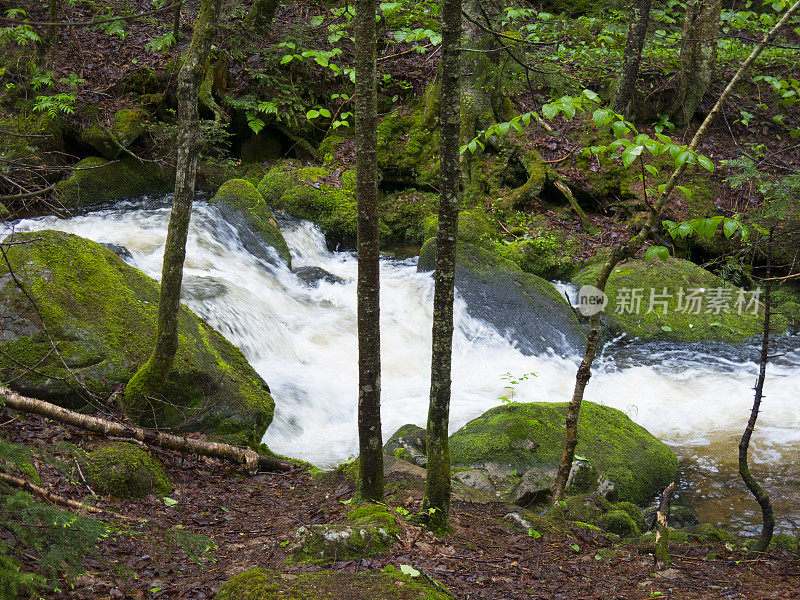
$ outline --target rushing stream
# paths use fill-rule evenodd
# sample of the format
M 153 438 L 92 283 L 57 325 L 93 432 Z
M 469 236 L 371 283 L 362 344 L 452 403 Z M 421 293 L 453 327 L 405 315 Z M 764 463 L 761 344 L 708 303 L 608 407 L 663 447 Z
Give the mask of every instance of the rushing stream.
M 308 222 L 286 222 L 281 227 L 292 252 L 293 267 L 318 266 L 341 280 L 308 283 L 284 266 L 271 265 L 247 252 L 236 230 L 208 205 L 198 201 L 192 219 L 185 270 L 184 302 L 236 344 L 269 384 L 277 404 L 275 419 L 264 440 L 273 450 L 328 468 L 357 452 L 356 421 L 357 356 L 356 331 L 356 258 L 350 253 L 329 253 L 321 233 Z M 585 398 L 618 408 L 675 448 L 682 462 L 681 495 L 708 521 L 751 532 L 760 513 L 736 474 L 736 446 L 751 408 L 758 353 L 757 346 L 634 344 L 618 341 L 605 347 Z M 424 424 L 427 412 L 433 284 L 430 274 L 416 273 L 415 259 L 382 261 L 381 297 L 383 416 L 385 438 L 403 423 Z M 499 397 L 508 394 L 503 374 L 536 373 L 514 390 L 516 401 L 567 401 L 571 394 L 578 358 L 564 358 L 554 352 L 529 357 L 489 324 L 470 317 L 462 300 L 457 299 L 451 432 L 499 402 Z M 752 444 L 752 469 L 774 495 L 780 531 L 800 531 L 800 354 L 796 337 L 777 340 L 779 357 L 770 364 L 762 412 Z M 163 199 L 155 203 L 130 203 L 64 221 L 50 216 L 17 223 L 16 230 L 57 229 L 128 249 L 124 260 L 159 279 L 168 212 Z

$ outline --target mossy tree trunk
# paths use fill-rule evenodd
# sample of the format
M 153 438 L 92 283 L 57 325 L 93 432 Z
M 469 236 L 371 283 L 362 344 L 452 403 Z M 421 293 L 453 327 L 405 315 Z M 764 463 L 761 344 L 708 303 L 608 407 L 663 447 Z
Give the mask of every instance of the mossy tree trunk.
M 443 30 L 440 105 L 440 188 L 436 250 L 435 284 L 433 314 L 431 380 L 429 411 L 427 425 L 427 473 L 423 509 L 428 512 L 428 523 L 432 530 L 442 532 L 448 529 L 449 517 L 451 469 L 448 437 L 451 382 L 454 288 L 460 183 L 459 170 L 459 156 L 461 121 L 460 98 L 460 66 L 461 0 L 444 0 L 442 11 Z
M 634 104 L 636 88 L 636 81 L 638 77 L 642 53 L 646 38 L 647 28 L 649 23 L 651 4 L 651 0 L 633 0 L 632 15 L 627 37 L 626 46 L 624 51 L 621 76 L 614 96 L 613 107 L 614 111 L 627 117 L 632 114 Z
M 256 0 L 244 20 L 244 24 L 247 28 L 254 29 L 256 33 L 262 36 L 267 35 L 271 29 L 274 17 L 278 4 L 278 0 Z
M 189 224 L 195 189 L 199 142 L 198 94 L 213 40 L 218 28 L 218 17 L 221 0 L 202 0 L 200 11 L 195 22 L 192 39 L 181 66 L 178 83 L 178 145 L 174 197 L 168 228 L 163 261 L 155 347 L 149 359 L 131 379 L 126 387 L 125 394 L 135 405 L 152 398 L 160 398 L 167 377 L 172 369 L 178 346 L 178 324 L 180 304 L 180 295 Z
M 357 0 L 354 26 L 356 83 L 355 99 L 356 151 L 356 194 L 358 218 L 358 269 L 357 292 L 359 366 L 358 417 L 360 461 L 359 488 L 362 499 L 382 501 L 384 492 L 381 417 L 380 413 L 381 381 L 379 303 L 379 237 L 378 202 L 376 55 L 377 32 L 375 0 Z
M 668 112 L 676 123 L 680 125 L 687 124 L 692 118 L 708 89 L 715 69 L 717 50 L 717 40 L 720 28 L 721 8 L 721 0 L 691 0 L 687 6 L 682 33 L 681 56 L 681 67 L 676 78 L 676 89 Z

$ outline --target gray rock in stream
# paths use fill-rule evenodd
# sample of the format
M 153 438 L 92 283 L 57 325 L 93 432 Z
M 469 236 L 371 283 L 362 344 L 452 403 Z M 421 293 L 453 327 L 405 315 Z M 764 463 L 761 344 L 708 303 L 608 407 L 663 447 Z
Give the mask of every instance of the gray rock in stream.
M 539 354 L 549 349 L 563 355 L 570 355 L 582 350 L 585 346 L 586 341 L 577 316 L 572 308 L 553 285 L 540 277 L 524 272 L 513 262 L 499 256 L 491 250 L 459 239 L 455 281 L 458 294 L 465 300 L 470 315 L 488 322 L 511 339 L 516 341 L 520 350 L 527 355 Z M 435 237 L 423 244 L 418 264 L 418 271 L 432 271 L 435 265 Z

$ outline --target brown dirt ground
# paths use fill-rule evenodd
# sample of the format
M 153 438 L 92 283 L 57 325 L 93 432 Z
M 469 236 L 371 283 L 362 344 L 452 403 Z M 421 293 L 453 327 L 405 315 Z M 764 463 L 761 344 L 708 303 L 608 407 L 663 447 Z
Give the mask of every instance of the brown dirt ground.
M 244 478 L 233 466 L 219 461 L 156 449 L 151 452 L 160 459 L 176 489 L 171 496 L 179 503 L 170 508 L 154 495 L 137 502 L 106 497 L 93 498 L 75 470 L 75 485 L 47 464 L 38 464 L 44 486 L 62 495 L 148 521 L 136 536 L 119 535 L 102 542 L 99 555 L 86 557 L 86 572 L 70 591 L 49 596 L 54 599 L 94 599 L 98 598 L 202 600 L 212 598 L 221 584 L 236 573 L 256 566 L 285 572 L 317 570 L 321 567 L 289 564 L 287 542 L 297 526 L 343 520 L 349 508 L 340 501 L 351 498 L 356 488 L 345 479 L 313 477 L 299 468 L 286 474 L 266 473 Z M 601 533 L 580 528 L 535 539 L 503 522 L 503 516 L 515 508 L 502 503 L 480 504 L 455 502 L 452 511 L 453 532 L 440 539 L 400 516 L 401 536 L 391 550 L 373 558 L 335 563 L 329 568 L 343 572 L 376 571 L 387 565 L 413 565 L 447 586 L 458 600 L 563 599 L 567 600 L 651 598 L 658 591 L 666 598 L 686 600 L 704 599 L 747 600 L 800 598 L 800 561 L 776 554 L 754 555 L 710 544 L 672 545 L 673 568 L 654 573 L 652 556 L 639 554 L 636 546 L 616 545 Z M 33 416 L 17 416 L 7 413 L 0 417 L 0 434 L 11 441 L 54 452 L 61 441 L 88 450 L 105 442 L 98 437 Z M 168 548 L 153 532 L 178 526 L 211 537 L 219 547 L 198 565 L 182 550 Z M 392 474 L 387 483 L 387 504 L 414 512 L 420 510 L 422 493 L 420 481 Z M 124 565 L 137 574 L 136 578 L 115 573 L 114 565 Z M 613 547 L 618 551 L 612 558 L 601 558 L 597 551 Z M 35 570 L 33 559 L 24 566 Z

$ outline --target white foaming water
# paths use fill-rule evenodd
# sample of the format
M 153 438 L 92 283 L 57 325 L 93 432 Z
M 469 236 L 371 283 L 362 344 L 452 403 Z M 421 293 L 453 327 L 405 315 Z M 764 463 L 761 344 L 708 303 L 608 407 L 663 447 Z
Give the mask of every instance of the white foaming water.
M 356 420 L 357 388 L 356 297 L 356 258 L 350 253 L 329 253 L 320 232 L 310 223 L 287 224 L 282 230 L 292 251 L 293 266 L 319 266 L 343 281 L 308 285 L 287 268 L 266 263 L 245 250 L 236 231 L 206 204 L 199 201 L 195 206 L 188 242 L 184 290 L 185 302 L 237 345 L 269 384 L 276 402 L 276 416 L 264 440 L 276 451 L 328 468 L 357 452 Z M 738 349 L 740 356 L 721 359 L 718 352 L 612 344 L 597 365 L 585 399 L 619 408 L 658 437 L 689 452 L 724 439 L 726 448 L 739 437 L 749 414 L 757 366 L 755 348 Z M 551 353 L 527 357 L 488 323 L 470 317 L 462 300 L 456 300 L 451 432 L 499 402 L 499 397 L 509 395 L 503 374 L 536 373 L 513 390 L 515 401 L 567 401 L 571 395 L 577 362 Z M 430 275 L 417 273 L 413 261 L 384 261 L 381 268 L 382 412 L 385 437 L 404 423 L 424 424 L 427 413 L 433 285 Z M 159 278 L 168 214 L 167 208 L 144 209 L 127 206 L 63 220 L 47 217 L 19 222 L 17 230 L 59 229 L 95 240 L 124 246 L 132 254 L 128 261 L 154 278 Z M 800 394 L 800 353 L 790 344 L 784 357 L 769 367 L 763 408 L 753 443 L 755 460 L 796 461 L 800 453 L 800 412 L 795 407 Z

